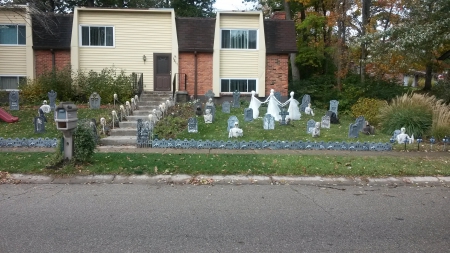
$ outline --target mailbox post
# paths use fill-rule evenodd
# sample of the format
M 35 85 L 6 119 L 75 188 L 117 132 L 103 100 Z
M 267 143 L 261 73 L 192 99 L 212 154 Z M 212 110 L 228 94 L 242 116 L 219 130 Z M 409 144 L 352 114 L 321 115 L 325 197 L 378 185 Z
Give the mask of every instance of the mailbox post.
M 75 104 L 71 102 L 61 102 L 55 109 L 55 121 L 57 129 L 63 132 L 64 138 L 64 158 L 71 159 L 73 155 L 73 149 L 74 151 L 73 142 L 73 131 L 77 126 L 77 120 L 78 122 L 77 113 L 77 108 Z

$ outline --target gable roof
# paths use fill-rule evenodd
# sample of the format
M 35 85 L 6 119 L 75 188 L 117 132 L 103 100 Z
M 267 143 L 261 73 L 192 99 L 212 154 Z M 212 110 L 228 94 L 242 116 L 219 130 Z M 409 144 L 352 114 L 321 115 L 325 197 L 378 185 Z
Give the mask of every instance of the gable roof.
M 176 20 L 176 27 L 178 42 L 179 52 L 192 52 L 196 51 L 201 52 L 213 52 L 214 40 L 215 27 L 216 19 L 210 18 L 185 18 L 178 17 Z
M 281 53 L 285 54 L 288 53 L 293 53 L 297 52 L 296 37 L 295 25 L 294 21 L 286 20 L 272 19 L 264 20 L 264 28 L 266 47 L 266 53 L 270 53 L 274 54 Z
M 72 30 L 73 15 L 46 14 L 45 17 L 39 16 L 32 16 L 33 46 L 34 49 L 70 49 Z

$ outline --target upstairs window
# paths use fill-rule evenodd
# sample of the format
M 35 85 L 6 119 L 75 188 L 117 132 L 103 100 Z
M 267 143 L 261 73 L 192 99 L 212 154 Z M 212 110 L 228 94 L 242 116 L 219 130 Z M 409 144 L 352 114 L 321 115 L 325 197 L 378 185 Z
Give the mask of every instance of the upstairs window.
M 257 30 L 222 30 L 222 48 L 225 49 L 257 49 Z
M 25 25 L 8 25 L 0 24 L 0 44 L 3 45 L 25 45 L 26 43 L 26 30 Z
M 111 26 L 81 26 L 81 45 L 84 46 L 114 46 L 114 28 Z

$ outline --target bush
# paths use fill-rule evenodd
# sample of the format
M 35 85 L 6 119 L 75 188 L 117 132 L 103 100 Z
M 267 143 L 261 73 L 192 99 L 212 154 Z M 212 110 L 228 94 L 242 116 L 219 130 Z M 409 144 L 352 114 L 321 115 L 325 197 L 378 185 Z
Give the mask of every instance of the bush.
M 91 127 L 89 121 L 82 120 L 78 123 L 77 127 L 74 132 L 73 136 L 74 146 L 74 158 L 76 162 L 86 162 L 90 160 L 94 153 L 96 146 L 96 137 L 93 132 Z
M 401 127 L 405 127 L 406 131 L 409 135 L 413 134 L 417 137 L 430 132 L 433 122 L 433 106 L 436 100 L 435 98 L 420 94 L 404 94 L 403 96 L 393 99 L 390 105 L 385 107 L 380 110 L 380 121 L 382 128 L 382 132 L 388 134 L 392 134 L 396 129 L 400 129 Z
M 68 101 L 72 100 L 73 96 L 73 92 L 71 72 L 70 68 L 66 68 L 61 70 L 45 72 L 35 79 L 30 79 L 23 83 L 19 84 L 19 89 L 21 89 L 21 95 L 23 99 L 26 103 L 37 104 L 41 104 L 43 100 L 48 100 L 48 92 L 53 91 L 57 92 L 57 99 L 64 101 Z
M 441 80 L 435 84 L 432 88 L 431 94 L 435 96 L 439 99 L 442 99 L 445 103 L 450 104 L 450 80 Z
M 93 92 L 97 92 L 100 96 L 102 100 L 102 103 L 113 103 L 113 95 L 115 92 L 118 96 L 119 100 L 123 103 L 131 98 L 133 94 L 132 81 L 131 76 L 125 74 L 125 70 L 121 70 L 118 74 L 115 68 L 105 68 L 99 73 L 93 71 L 87 72 L 80 71 L 76 74 L 75 81 L 76 84 L 78 97 L 84 101 L 80 102 L 87 102 L 90 96 Z
M 351 111 L 354 118 L 355 117 L 364 116 L 365 118 L 371 125 L 376 126 L 379 124 L 379 117 L 378 119 L 380 108 L 381 108 L 387 105 L 386 101 L 382 100 L 375 99 L 369 98 L 361 98 L 351 107 Z

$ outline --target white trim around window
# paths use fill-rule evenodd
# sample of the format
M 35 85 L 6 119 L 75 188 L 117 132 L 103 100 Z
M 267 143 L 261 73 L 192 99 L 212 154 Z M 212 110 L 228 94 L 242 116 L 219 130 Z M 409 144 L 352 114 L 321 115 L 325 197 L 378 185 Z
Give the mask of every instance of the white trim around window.
M 26 26 L 22 24 L 0 24 L 0 45 L 5 46 L 25 46 L 26 44 Z
M 80 47 L 115 47 L 115 27 L 106 25 L 79 25 L 79 43 Z
M 220 91 L 222 93 L 230 92 L 239 91 L 242 93 L 249 93 L 253 90 L 258 93 L 258 80 L 255 78 L 221 78 L 221 82 Z
M 228 49 L 251 50 L 256 50 L 259 48 L 258 41 L 259 33 L 257 29 L 221 29 L 221 49 Z
M 13 90 L 18 90 L 19 88 L 19 82 L 23 80 L 26 80 L 26 76 L 24 75 L 0 75 L 0 90 L 4 90 L 8 91 Z

